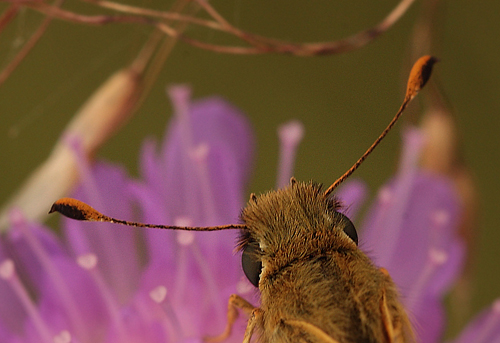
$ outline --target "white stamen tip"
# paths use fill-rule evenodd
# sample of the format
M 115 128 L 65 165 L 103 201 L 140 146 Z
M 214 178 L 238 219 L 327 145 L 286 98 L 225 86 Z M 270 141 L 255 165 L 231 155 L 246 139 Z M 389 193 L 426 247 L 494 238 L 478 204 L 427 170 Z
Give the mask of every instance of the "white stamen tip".
M 500 314 L 500 299 L 497 299 L 493 302 L 492 309 L 495 313 L 496 314 Z
M 151 290 L 149 294 L 152 300 L 159 304 L 159 303 L 163 302 L 167 294 L 167 288 L 163 286 L 159 286 Z
M 77 261 L 80 267 L 84 268 L 84 269 L 88 270 L 92 269 L 97 265 L 98 259 L 96 255 L 92 253 L 82 255 L 78 256 Z
M 178 84 L 180 85 L 171 86 L 167 88 L 167 91 L 170 96 L 175 97 L 187 98 L 189 99 L 191 95 L 191 88 L 188 86 L 184 84 Z
M 13 275 L 15 270 L 14 267 L 14 262 L 10 259 L 5 259 L 0 265 L 0 278 L 6 280 L 10 279 Z
M 210 148 L 209 150 L 209 145 L 205 143 L 202 143 L 191 149 L 190 153 L 190 157 L 196 162 L 203 162 L 207 158 Z
M 8 214 L 8 217 L 10 222 L 13 226 L 24 225 L 25 223 L 25 217 L 21 209 L 14 207 L 15 208 L 11 208 Z
M 177 226 L 183 227 L 192 226 L 192 222 L 190 218 L 186 217 L 176 217 L 174 221 L 174 225 Z
M 68 330 L 64 330 L 54 337 L 53 342 L 56 343 L 70 343 L 71 341 L 71 335 Z
M 177 234 L 177 243 L 183 246 L 188 246 L 194 242 L 195 236 L 193 232 L 185 231 L 178 231 Z
M 433 219 L 438 225 L 442 226 L 448 223 L 450 218 L 450 217 L 449 213 L 445 210 L 438 210 L 433 213 Z
M 292 120 L 278 127 L 278 134 L 281 140 L 284 144 L 291 145 L 295 145 L 299 143 L 302 139 L 304 135 L 304 126 L 300 121 L 296 120 Z
M 247 294 L 251 292 L 255 288 L 249 281 L 245 279 L 242 279 L 238 281 L 236 286 L 236 290 L 238 294 Z
M 178 85 L 167 88 L 167 92 L 173 104 L 175 110 L 174 113 L 175 115 L 180 116 L 185 115 L 188 108 L 189 103 L 191 96 L 191 88 L 186 85 Z
M 425 136 L 424 132 L 420 129 L 413 127 L 410 126 L 405 129 L 403 133 L 403 138 L 407 144 L 415 146 L 421 146 L 425 141 Z
M 437 265 L 443 265 L 448 259 L 448 255 L 445 251 L 437 249 L 431 249 L 429 252 L 429 257 L 432 262 L 433 263 Z
M 69 133 L 64 134 L 63 138 L 63 142 L 72 150 L 75 152 L 78 152 L 82 150 L 82 145 L 81 147 L 82 141 L 80 137 L 80 136 L 74 133 L 69 132 Z
M 391 200 L 392 196 L 392 192 L 388 187 L 384 187 L 380 189 L 378 196 L 379 201 L 383 203 L 387 203 Z

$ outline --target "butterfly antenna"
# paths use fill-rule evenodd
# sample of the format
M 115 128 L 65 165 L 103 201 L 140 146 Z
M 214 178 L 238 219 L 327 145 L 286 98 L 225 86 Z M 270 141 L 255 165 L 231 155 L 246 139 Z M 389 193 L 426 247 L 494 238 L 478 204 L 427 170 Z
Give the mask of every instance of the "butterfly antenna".
M 425 85 L 430 77 L 433 65 L 438 62 L 437 58 L 428 55 L 420 58 L 417 61 L 412 67 L 407 85 L 406 95 L 399 110 L 385 129 L 374 142 L 349 170 L 348 170 L 331 185 L 324 193 L 325 197 L 332 193 L 334 189 L 348 178 L 364 161 L 372 152 L 392 128 L 398 120 L 408 105 L 411 101 Z
M 63 198 L 56 201 L 52 206 L 49 213 L 58 212 L 71 219 L 79 220 L 83 221 L 104 222 L 114 223 L 128 226 L 144 228 L 149 228 L 173 230 L 200 231 L 214 231 L 230 229 L 243 229 L 247 227 L 242 224 L 233 224 L 220 226 L 202 227 L 196 227 L 174 226 L 165 225 L 147 224 L 138 222 L 134 222 L 117 219 L 107 216 L 99 212 L 84 202 L 71 198 Z

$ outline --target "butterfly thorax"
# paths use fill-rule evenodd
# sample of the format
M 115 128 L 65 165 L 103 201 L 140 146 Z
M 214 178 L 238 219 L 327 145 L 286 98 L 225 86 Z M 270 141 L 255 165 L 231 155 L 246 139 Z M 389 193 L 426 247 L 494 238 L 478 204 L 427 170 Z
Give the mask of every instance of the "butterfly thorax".
M 387 342 L 387 325 L 381 312 L 381 307 L 386 305 L 391 324 L 400 328 L 406 324 L 406 317 L 390 277 L 375 267 L 365 254 L 360 251 L 355 242 L 342 230 L 346 223 L 338 216 L 339 202 L 333 198 L 324 196 L 320 186 L 312 183 L 292 182 L 290 186 L 278 191 L 272 191 L 250 201 L 242 213 L 242 219 L 249 229 L 243 232 L 240 247 L 250 243 L 259 245 L 258 257 L 263 263 L 259 283 L 261 295 L 261 341 L 266 342 L 317 342 L 312 337 L 302 330 L 287 324 L 287 320 L 298 320 L 312 324 L 339 342 Z

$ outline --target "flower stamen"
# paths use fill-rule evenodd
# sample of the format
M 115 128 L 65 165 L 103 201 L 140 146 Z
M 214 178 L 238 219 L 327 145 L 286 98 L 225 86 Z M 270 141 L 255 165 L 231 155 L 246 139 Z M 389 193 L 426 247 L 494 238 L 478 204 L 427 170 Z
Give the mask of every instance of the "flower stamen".
M 397 178 L 393 192 L 393 197 L 399 201 L 392 203 L 385 215 L 391 220 L 384 220 L 387 224 L 384 230 L 384 254 L 380 256 L 380 260 L 378 263 L 382 266 L 390 265 L 390 262 L 393 257 L 401 232 L 403 219 L 410 199 L 414 184 L 415 177 L 418 170 L 417 165 L 418 159 L 424 143 L 424 138 L 418 129 L 407 129 L 403 135 L 403 149 Z
M 277 182 L 276 186 L 278 189 L 286 186 L 293 175 L 293 172 L 298 145 L 301 141 L 304 135 L 304 128 L 302 123 L 297 120 L 292 120 L 278 127 L 278 133 L 280 145 Z
M 182 231 L 177 231 L 177 242 L 180 246 L 176 258 L 177 271 L 174 281 L 175 279 L 174 295 L 173 299 L 182 299 L 186 288 L 188 265 L 187 247 L 191 245 L 194 241 L 195 237 L 194 233 L 190 232 Z M 192 222 L 189 218 L 185 217 L 177 217 L 174 222 L 174 225 L 179 226 L 191 226 Z
M 80 337 L 87 337 L 83 329 L 85 326 L 78 306 L 63 277 L 41 244 L 28 226 L 30 226 L 25 221 L 22 214 L 19 211 L 13 210 L 10 215 L 10 219 L 14 228 L 20 231 L 20 232 L 25 238 L 32 251 L 35 255 L 47 274 L 48 274 L 53 285 L 57 291 L 58 296 L 62 299 L 61 303 L 74 326 L 79 332 Z
M 208 156 L 210 149 L 207 143 L 202 143 L 191 149 L 189 155 L 194 164 L 200 185 L 202 203 L 204 207 L 204 217 L 207 225 L 216 224 L 217 213 L 214 204 L 213 193 L 210 181 L 210 175 L 207 163 Z
M 32 322 L 41 339 L 45 343 L 52 343 L 52 335 L 49 328 L 41 316 L 35 304 L 29 296 L 27 291 L 19 279 L 15 271 L 14 262 L 10 259 L 5 259 L 0 265 L 0 278 L 8 282 L 10 286 L 20 301 Z
M 96 267 L 98 262 L 98 257 L 92 253 L 88 253 L 77 257 L 77 262 L 79 266 L 88 271 L 92 279 L 98 288 L 103 301 L 108 311 L 111 320 L 117 328 L 117 332 L 122 332 L 123 326 L 123 322 L 120 313 L 119 305 L 116 299 L 113 295 L 113 292 L 109 288 L 105 282 L 100 272 Z
M 445 226 L 449 223 L 450 219 L 450 213 L 443 209 L 434 211 L 431 215 L 431 224 L 432 226 L 429 231 L 431 236 L 431 245 L 435 247 L 442 247 L 447 242 L 443 242 L 443 230 Z
M 65 142 L 74 154 L 82 187 L 92 204 L 103 211 L 107 212 L 107 209 L 100 195 L 99 188 L 95 179 L 93 176 L 92 168 L 82 146 L 83 143 L 79 136 L 67 134 L 65 138 Z
M 219 318 L 224 318 L 224 309 L 223 305 L 225 302 L 221 297 L 220 293 L 217 286 L 214 276 L 215 276 L 210 267 L 199 248 L 195 241 L 191 246 L 190 252 L 191 251 L 193 255 L 204 280 L 205 280 L 206 284 L 207 291 L 209 299 L 212 299 L 215 309 L 215 315 Z
M 431 278 L 436 272 L 440 266 L 444 265 L 447 261 L 449 256 L 445 251 L 435 248 L 431 248 L 428 253 L 428 257 L 425 265 L 422 271 L 408 294 L 406 305 L 407 309 L 412 312 L 415 312 L 417 304 L 415 303 L 416 299 L 423 299 L 423 292 Z
M 174 114 L 179 122 L 180 132 L 180 143 L 184 153 L 181 155 L 184 180 L 178 180 L 184 183 L 185 191 L 185 209 L 189 211 L 197 208 L 196 203 L 197 185 L 187 181 L 189 179 L 194 179 L 187 176 L 192 172 L 191 162 L 188 157 L 189 153 L 193 146 L 193 135 L 191 127 L 189 114 L 190 104 L 189 104 L 191 93 L 189 87 L 183 86 L 176 86 L 168 88 L 168 93 L 171 99 L 174 110 Z M 194 217 L 195 213 L 188 213 L 188 214 Z
M 216 315 L 224 317 L 224 311 L 222 307 L 223 302 L 220 296 L 215 279 L 209 264 L 207 264 L 205 259 L 196 242 L 194 234 L 191 236 L 184 235 L 191 232 L 184 232 L 180 231 L 177 237 L 177 241 L 181 248 L 179 252 L 177 269 L 178 271 L 176 278 L 175 297 L 180 299 L 185 290 L 187 266 L 187 257 L 186 253 L 189 251 L 194 258 L 198 268 L 206 284 L 209 298 L 212 299 L 215 306 Z M 187 226 L 191 225 L 191 221 L 185 217 L 178 217 L 175 221 L 175 226 Z
M 160 309 L 162 314 L 164 315 L 165 323 L 170 329 L 166 332 L 173 332 L 173 334 L 170 334 L 171 341 L 175 342 L 180 340 L 181 338 L 185 337 L 179 320 L 173 308 L 170 303 L 166 298 L 168 292 L 166 286 L 160 285 L 155 288 L 149 292 L 150 298 L 158 305 Z
M 59 334 L 54 337 L 53 342 L 54 343 L 69 343 L 73 340 L 72 339 L 70 332 L 66 330 L 62 330 Z
M 89 162 L 89 160 L 82 146 L 83 143 L 79 136 L 66 136 L 66 142 L 72 150 L 75 156 L 77 163 L 78 171 L 81 179 L 82 187 L 90 203 L 103 211 L 108 212 L 108 207 L 101 194 L 100 188 L 97 184 L 94 170 Z M 116 284 L 127 284 L 126 274 L 126 266 L 122 263 L 125 252 L 121 251 L 116 244 L 108 244 L 106 247 L 106 257 L 110 260 L 110 264 L 114 266 L 112 277 L 116 282 Z M 94 232 L 99 242 L 115 242 L 115 232 L 107 229 L 99 229 Z M 79 250 L 80 253 L 92 251 L 91 244 L 88 242 L 90 237 L 85 234 L 80 234 L 79 236 L 86 250 Z

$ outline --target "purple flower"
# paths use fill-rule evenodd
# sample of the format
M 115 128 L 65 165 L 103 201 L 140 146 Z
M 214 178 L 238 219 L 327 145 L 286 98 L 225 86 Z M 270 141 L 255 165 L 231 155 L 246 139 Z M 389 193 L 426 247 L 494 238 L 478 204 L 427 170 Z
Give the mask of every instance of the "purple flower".
M 203 336 L 221 334 L 226 322 L 227 299 L 233 292 L 258 305 L 258 294 L 243 275 L 238 257 L 232 252 L 237 232 L 227 231 L 201 233 L 119 227 L 112 224 L 80 222 L 63 219 L 63 240 L 44 226 L 28 222 L 20 211 L 12 209 L 11 228 L 0 246 L 0 342 L 40 342 L 45 343 L 86 342 L 201 342 Z M 142 149 L 139 180 L 132 180 L 120 166 L 99 162 L 91 165 L 81 152 L 79 137 L 66 137 L 67 143 L 76 154 L 82 183 L 73 196 L 91 204 L 100 211 L 118 218 L 163 224 L 203 226 L 236 223 L 245 199 L 245 188 L 251 168 L 253 148 L 253 136 L 248 124 L 239 111 L 219 98 L 191 102 L 189 88 L 176 86 L 169 91 L 176 112 L 162 145 L 148 139 Z M 418 169 L 417 162 L 423 138 L 416 129 L 405 131 L 401 164 L 395 177 L 384 186 L 368 212 L 360 231 L 360 246 L 377 264 L 387 269 L 398 286 L 415 328 L 418 342 L 440 342 L 445 323 L 442 299 L 460 273 L 466 249 L 456 233 L 461 205 L 448 179 L 426 173 Z M 500 306 L 496 303 L 468 327 L 456 342 L 492 342 L 500 339 Z M 280 128 L 282 148 L 277 184 L 280 188 L 291 176 L 296 147 L 303 135 L 302 125 L 294 122 Z M 367 195 L 365 187 L 360 181 L 351 181 L 336 193 L 344 204 L 344 212 L 353 219 Z M 228 342 L 241 342 L 246 322 L 240 317 Z
M 64 242 L 41 225 L 26 222 L 21 212 L 13 212 L 11 229 L 0 250 L 1 268 L 0 296 L 3 301 L 0 310 L 0 334 L 1 342 L 153 342 L 199 342 L 203 336 L 219 334 L 225 326 L 227 302 L 230 294 L 252 292 L 232 251 L 238 232 L 199 233 L 137 229 L 63 219 Z M 121 167 L 101 162 L 91 166 L 84 158 L 78 137 L 67 137 L 66 141 L 76 153 L 82 181 L 74 196 L 115 217 L 159 223 L 205 226 L 237 222 L 239 213 L 244 201 L 244 187 L 250 174 L 254 142 L 253 135 L 245 118 L 234 108 L 217 97 L 195 102 L 190 101 L 188 87 L 176 87 L 170 91 L 176 112 L 164 141 L 159 149 L 151 139 L 144 144 L 141 165 L 141 181 L 132 181 Z M 246 324 L 243 319 L 235 328 L 235 333 L 229 341 L 239 342 Z M 33 292 L 37 301 L 33 301 L 28 292 Z M 141 213 L 137 219 L 133 213 Z
M 479 343 L 496 343 L 500 342 L 500 300 L 496 300 L 491 306 L 491 307 L 485 310 L 476 317 L 463 331 L 459 338 L 453 341 L 453 343 L 466 343 L 470 342 Z
M 370 210 L 364 223 L 361 235 L 361 247 L 373 259 L 376 264 L 387 269 L 400 290 L 403 301 L 413 323 L 418 340 L 424 342 L 438 342 L 443 333 L 445 321 L 444 310 L 441 300 L 459 274 L 464 255 L 464 246 L 457 234 L 457 229 L 460 206 L 452 184 L 445 178 L 427 173 L 418 169 L 417 163 L 424 141 L 422 133 L 415 129 L 407 129 L 403 136 L 403 150 L 399 169 L 395 177 L 380 190 L 376 201 Z

